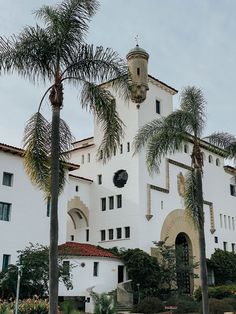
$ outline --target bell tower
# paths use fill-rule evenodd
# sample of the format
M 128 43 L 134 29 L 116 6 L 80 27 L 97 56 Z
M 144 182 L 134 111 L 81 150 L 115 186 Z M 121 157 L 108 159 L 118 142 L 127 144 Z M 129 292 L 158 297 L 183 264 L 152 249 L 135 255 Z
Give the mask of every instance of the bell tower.
M 149 54 L 137 44 L 136 47 L 130 50 L 126 57 L 131 78 L 131 100 L 136 103 L 139 104 L 143 102 L 146 98 L 146 93 L 149 88 L 148 87 L 148 64 Z

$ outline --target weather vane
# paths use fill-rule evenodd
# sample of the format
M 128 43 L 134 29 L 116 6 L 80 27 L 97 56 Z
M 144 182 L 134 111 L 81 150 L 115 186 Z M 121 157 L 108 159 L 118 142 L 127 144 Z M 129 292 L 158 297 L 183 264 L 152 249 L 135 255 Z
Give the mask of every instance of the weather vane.
M 138 41 L 138 35 L 135 36 L 136 46 L 139 46 Z

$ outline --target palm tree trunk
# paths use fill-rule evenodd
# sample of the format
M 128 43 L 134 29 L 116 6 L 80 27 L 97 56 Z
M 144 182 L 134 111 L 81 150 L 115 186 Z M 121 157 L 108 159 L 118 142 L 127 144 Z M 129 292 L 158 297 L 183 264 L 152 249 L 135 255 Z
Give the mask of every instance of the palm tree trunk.
M 60 148 L 59 142 L 60 140 L 59 135 L 60 113 L 60 106 L 56 106 L 52 105 L 52 123 L 51 156 L 51 202 L 50 225 L 50 237 L 49 260 L 49 314 L 57 314 L 58 302 L 58 206 L 59 184 L 59 160 Z
M 203 314 L 209 314 L 208 290 L 207 270 L 206 259 L 205 237 L 204 230 L 204 221 L 203 200 L 202 179 L 202 173 L 201 168 L 195 166 L 194 170 L 194 174 L 196 179 L 197 189 L 197 198 L 199 206 L 198 205 L 199 213 L 198 212 L 199 225 L 198 232 L 199 236 L 199 240 L 200 262 L 200 276 L 201 282 L 202 296 L 202 300 Z

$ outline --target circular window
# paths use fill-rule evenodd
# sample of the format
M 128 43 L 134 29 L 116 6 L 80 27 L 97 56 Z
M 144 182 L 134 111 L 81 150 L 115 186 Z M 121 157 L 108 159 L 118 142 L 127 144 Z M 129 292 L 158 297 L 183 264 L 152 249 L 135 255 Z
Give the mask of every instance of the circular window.
M 120 188 L 124 187 L 124 186 L 127 182 L 128 178 L 128 174 L 126 170 L 123 169 L 116 171 L 113 178 L 113 182 L 116 187 Z

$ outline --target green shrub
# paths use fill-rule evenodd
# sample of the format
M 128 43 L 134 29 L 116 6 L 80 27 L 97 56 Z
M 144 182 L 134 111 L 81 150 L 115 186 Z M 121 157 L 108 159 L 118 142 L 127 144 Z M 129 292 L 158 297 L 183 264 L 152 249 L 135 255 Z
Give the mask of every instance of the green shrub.
M 90 291 L 90 294 L 93 300 L 94 304 L 94 314 L 113 314 L 116 312 L 114 306 L 113 298 L 105 293 L 98 294 L 93 291 Z
M 226 285 L 214 287 L 210 287 L 208 288 L 208 292 L 209 298 L 221 299 L 225 298 L 236 297 L 236 284 L 232 284 L 230 285 Z M 194 295 L 196 299 L 196 300 L 200 301 L 202 297 L 201 294 L 201 288 L 199 288 L 195 291 Z
M 172 305 L 177 306 L 177 310 L 176 308 L 175 313 L 182 313 L 180 314 L 186 313 L 190 313 L 197 312 L 199 308 L 199 303 L 195 301 L 192 297 L 188 296 L 184 296 L 180 295 L 181 296 L 177 296 L 170 298 L 171 299 L 167 300 L 166 305 Z
M 144 313 L 157 313 L 163 310 L 164 310 L 164 306 L 161 300 L 155 297 L 145 297 L 140 303 L 135 305 L 133 308 L 133 312 Z
M 209 300 L 209 312 L 212 314 L 224 314 L 224 312 L 233 312 L 233 307 L 226 301 L 212 298 L 210 299 Z M 202 306 L 200 309 L 200 313 L 202 313 Z
M 236 311 L 236 298 L 224 298 L 223 301 L 229 304 L 233 307 L 234 311 Z
M 19 302 L 19 314 L 48 314 L 49 307 L 48 300 L 44 300 L 35 298 L 31 299 L 26 299 Z M 1 302 L 0 303 L 0 313 L 3 314 L 10 314 L 14 312 L 15 306 L 15 302 L 9 302 L 3 301 Z
M 75 302 L 72 300 L 65 300 L 67 301 L 63 301 L 60 305 L 60 309 L 62 310 L 63 314 L 71 314 L 74 309 L 75 311 Z

